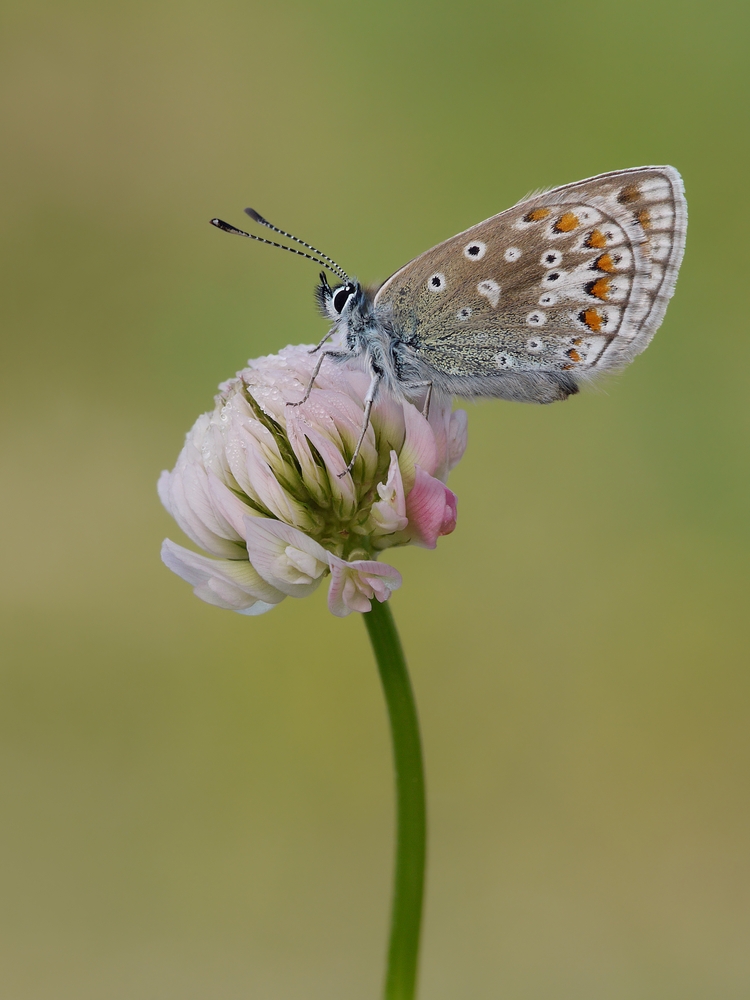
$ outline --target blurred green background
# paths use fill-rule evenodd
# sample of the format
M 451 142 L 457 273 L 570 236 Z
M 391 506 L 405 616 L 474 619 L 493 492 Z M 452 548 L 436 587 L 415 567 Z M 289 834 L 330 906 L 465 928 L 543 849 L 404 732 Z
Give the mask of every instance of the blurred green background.
M 384 707 L 361 620 L 329 615 L 324 590 L 251 620 L 201 604 L 158 560 L 162 537 L 184 540 L 155 497 L 158 471 L 173 465 L 185 433 L 222 381 L 253 356 L 323 335 L 311 298 L 317 267 L 211 230 L 213 214 L 238 222 L 247 203 L 315 243 L 364 280 L 377 280 L 434 243 L 510 205 L 530 190 L 641 163 L 672 163 L 684 173 L 691 215 L 685 264 L 662 329 L 647 353 L 604 389 L 544 409 L 495 401 L 470 407 L 469 451 L 450 482 L 460 501 L 459 529 L 433 552 L 410 548 L 393 556 L 406 581 L 392 601 L 411 663 L 425 733 L 431 828 L 429 880 L 421 982 L 423 1000 L 733 1000 L 750 994 L 748 826 L 748 459 L 750 344 L 744 295 L 748 228 L 748 5 L 740 0 L 480 3 L 204 2 L 31 2 L 6 4 L 1 18 L 3 364 L 2 797 L 0 995 L 11 1000 L 364 1000 L 380 996 L 392 865 L 392 781 Z

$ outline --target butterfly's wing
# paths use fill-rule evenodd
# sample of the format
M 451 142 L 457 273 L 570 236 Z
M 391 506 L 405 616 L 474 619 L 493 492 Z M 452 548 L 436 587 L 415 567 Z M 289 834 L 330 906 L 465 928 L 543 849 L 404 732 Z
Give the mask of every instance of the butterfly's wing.
M 414 353 L 423 374 L 454 395 L 487 395 L 544 402 L 565 397 L 591 376 L 623 367 L 647 346 L 660 323 L 673 292 L 684 249 L 687 214 L 682 180 L 674 167 L 646 167 L 609 173 L 540 193 L 442 243 L 408 263 L 385 282 L 373 299 L 377 317 Z

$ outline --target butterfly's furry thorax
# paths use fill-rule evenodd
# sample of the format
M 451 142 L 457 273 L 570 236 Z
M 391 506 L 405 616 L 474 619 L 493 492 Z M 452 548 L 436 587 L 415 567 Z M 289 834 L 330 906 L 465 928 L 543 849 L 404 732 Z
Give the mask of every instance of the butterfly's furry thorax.
M 374 302 L 377 288 L 366 288 L 354 279 L 347 285 L 330 288 L 323 274 L 320 283 L 316 288 L 316 300 L 323 315 L 334 321 L 329 334 L 335 335 L 342 348 L 328 353 L 333 360 L 342 362 L 361 357 L 383 389 L 391 393 L 398 399 L 409 399 L 435 379 L 425 378 L 415 346 L 418 342 L 415 335 L 395 326 L 391 321 L 389 307 L 377 309 Z

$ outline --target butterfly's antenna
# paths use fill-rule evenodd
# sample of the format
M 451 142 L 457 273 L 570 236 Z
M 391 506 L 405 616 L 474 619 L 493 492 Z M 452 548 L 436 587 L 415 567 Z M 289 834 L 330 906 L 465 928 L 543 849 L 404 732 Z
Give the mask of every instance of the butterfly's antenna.
M 252 208 L 245 208 L 245 213 L 255 221 L 262 225 L 283 236 L 291 239 L 317 254 L 331 265 L 334 271 L 347 282 L 350 280 L 341 267 L 327 255 L 323 253 L 305 241 L 273 225 Z
M 324 267 L 329 270 L 346 283 L 351 282 L 347 274 L 337 265 L 332 266 L 324 260 L 312 255 L 278 243 L 241 230 L 217 218 L 210 220 L 211 224 L 225 232 L 249 238 L 287 251 L 314 261 L 320 264 Z

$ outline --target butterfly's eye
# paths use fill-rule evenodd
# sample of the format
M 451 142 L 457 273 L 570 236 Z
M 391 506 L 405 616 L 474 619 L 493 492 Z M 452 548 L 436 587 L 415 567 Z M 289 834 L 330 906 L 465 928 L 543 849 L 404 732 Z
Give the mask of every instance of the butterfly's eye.
M 483 258 L 487 249 L 486 244 L 481 241 L 473 241 L 465 246 L 463 253 L 466 258 L 472 260 L 479 260 Z
M 350 284 L 348 284 L 339 288 L 333 293 L 332 302 L 334 308 L 337 313 L 341 314 L 347 303 L 354 291 L 354 287 Z

